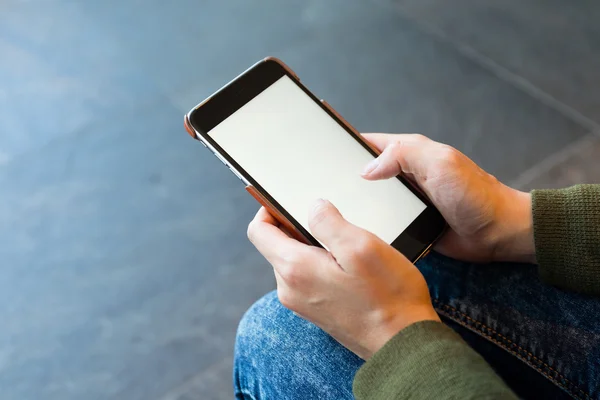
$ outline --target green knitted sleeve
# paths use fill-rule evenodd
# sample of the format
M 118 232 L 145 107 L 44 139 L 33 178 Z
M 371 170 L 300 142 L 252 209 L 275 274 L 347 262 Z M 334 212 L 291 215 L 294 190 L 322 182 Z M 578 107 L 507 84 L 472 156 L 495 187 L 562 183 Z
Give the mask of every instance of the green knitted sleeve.
M 434 399 L 493 399 L 497 400 L 504 399 L 516 400 L 517 398 L 480 355 L 467 345 L 458 334 L 448 327 L 439 322 L 431 321 L 423 321 L 408 326 L 401 331 L 359 369 L 353 381 L 353 392 L 357 400 Z
M 539 266 L 540 277 L 547 283 L 566 289 L 593 295 L 600 295 L 600 185 L 578 185 L 570 188 L 558 190 L 532 190 L 532 202 L 536 256 Z

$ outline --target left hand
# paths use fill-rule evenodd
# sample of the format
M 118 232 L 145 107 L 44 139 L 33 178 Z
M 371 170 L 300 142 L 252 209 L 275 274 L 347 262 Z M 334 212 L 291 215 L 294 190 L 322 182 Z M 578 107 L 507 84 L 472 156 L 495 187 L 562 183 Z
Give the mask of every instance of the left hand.
M 330 202 L 319 199 L 310 214 L 309 225 L 312 234 L 331 251 L 301 243 L 287 236 L 279 227 L 277 221 L 262 207 L 248 227 L 248 238 L 274 267 L 279 299 L 284 306 L 320 327 L 347 348 L 365 360 L 369 358 L 402 329 L 416 322 L 427 320 L 440 321 L 432 305 L 426 282 L 417 268 L 399 252 L 376 236 L 347 222 Z

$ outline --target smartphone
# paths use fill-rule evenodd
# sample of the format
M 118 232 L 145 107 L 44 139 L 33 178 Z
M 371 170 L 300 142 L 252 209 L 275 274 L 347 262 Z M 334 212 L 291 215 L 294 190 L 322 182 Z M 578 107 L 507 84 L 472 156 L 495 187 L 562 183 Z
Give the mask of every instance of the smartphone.
M 366 181 L 360 174 L 365 165 L 379 154 L 326 101 L 320 100 L 303 85 L 297 75 L 279 59 L 270 57 L 257 63 L 191 110 L 184 118 L 184 125 L 189 134 L 205 146 L 246 185 L 246 190 L 277 219 L 287 233 L 299 240 L 311 245 L 325 247 L 309 233 L 308 216 L 311 207 L 319 197 L 331 201 L 348 221 L 375 234 L 414 262 L 426 253 L 443 232 L 446 224 L 442 216 L 426 197 L 403 176 L 381 181 Z

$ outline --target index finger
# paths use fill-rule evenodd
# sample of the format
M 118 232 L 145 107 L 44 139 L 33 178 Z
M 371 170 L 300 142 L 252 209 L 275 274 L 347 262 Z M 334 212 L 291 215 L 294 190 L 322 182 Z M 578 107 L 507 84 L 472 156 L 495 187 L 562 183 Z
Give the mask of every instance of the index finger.
M 249 224 L 247 233 L 249 239 L 261 254 L 274 266 L 281 259 L 281 255 L 292 254 L 305 251 L 308 246 L 291 238 L 278 227 L 280 223 L 262 206 L 254 218 Z
M 254 220 L 259 221 L 267 223 L 273 225 L 277 227 L 279 226 L 279 222 L 271 215 L 265 207 L 261 207 L 251 222 L 256 221 Z

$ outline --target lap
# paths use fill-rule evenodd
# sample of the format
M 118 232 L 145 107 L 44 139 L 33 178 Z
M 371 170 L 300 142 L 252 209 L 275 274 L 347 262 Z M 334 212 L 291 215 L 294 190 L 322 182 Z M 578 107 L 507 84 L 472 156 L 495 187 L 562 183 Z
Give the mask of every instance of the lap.
M 600 373 L 600 300 L 561 291 L 539 282 L 535 266 L 518 264 L 477 265 L 455 261 L 436 254 L 432 254 L 417 264 L 428 282 L 434 306 L 444 321 L 455 330 L 476 350 L 480 353 L 517 393 L 526 398 L 559 397 L 596 398 L 600 395 L 597 378 Z M 234 370 L 234 381 L 237 399 L 352 399 L 352 380 L 363 361 L 343 347 L 316 326 L 296 316 L 279 303 L 277 295 L 273 292 L 260 299 L 246 314 L 239 325 Z
M 556 398 L 564 394 L 578 398 L 598 398 L 600 394 L 598 377 L 600 372 L 600 299 L 559 290 L 540 281 L 535 265 L 499 263 L 487 265 L 479 265 L 452 260 L 437 254 L 433 254 L 418 265 L 428 282 L 434 306 L 443 319 L 463 336 L 468 343 L 479 352 L 519 395 L 529 398 L 548 398 L 539 392 L 550 393 Z
M 302 319 L 281 305 L 275 292 L 271 292 L 262 298 L 249 309 L 240 323 L 236 340 L 234 371 L 234 380 L 236 399 L 252 400 L 267 399 L 309 399 L 340 400 L 353 398 L 351 387 L 354 374 L 363 363 L 361 359 L 343 347 L 330 336 L 310 322 Z

